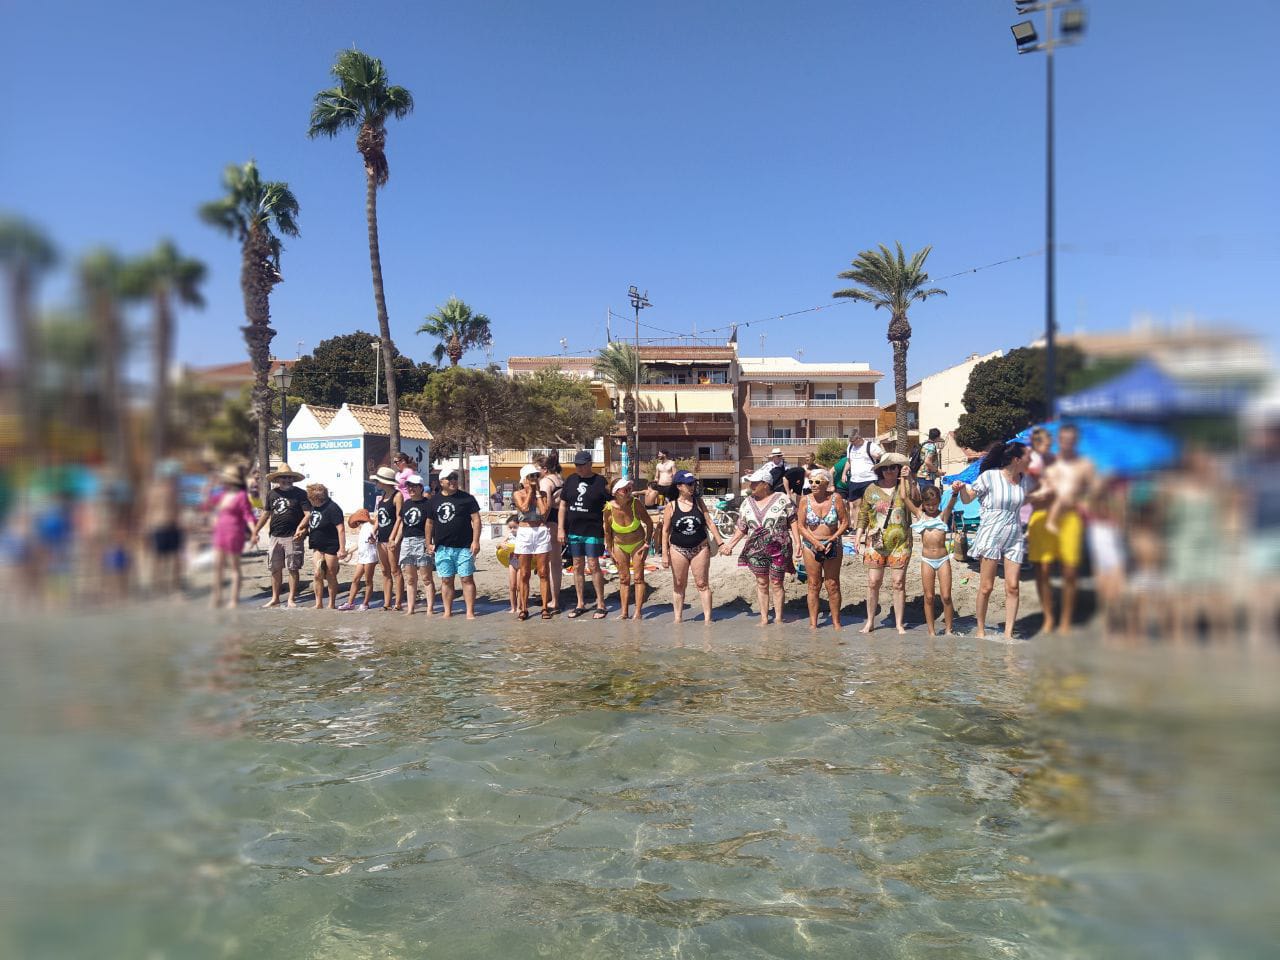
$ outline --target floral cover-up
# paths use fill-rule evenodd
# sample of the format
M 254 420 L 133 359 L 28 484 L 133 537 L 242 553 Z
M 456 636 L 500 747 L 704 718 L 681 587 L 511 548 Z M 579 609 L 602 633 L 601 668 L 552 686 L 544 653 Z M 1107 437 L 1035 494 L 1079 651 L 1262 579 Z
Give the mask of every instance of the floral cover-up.
M 737 529 L 747 535 L 737 566 L 749 568 L 757 576 L 767 575 L 771 580 L 782 581 L 788 573 L 796 572 L 792 557 L 791 525 L 795 515 L 795 506 L 785 494 L 775 493 L 762 506 L 752 497 L 746 498 L 741 509 Z

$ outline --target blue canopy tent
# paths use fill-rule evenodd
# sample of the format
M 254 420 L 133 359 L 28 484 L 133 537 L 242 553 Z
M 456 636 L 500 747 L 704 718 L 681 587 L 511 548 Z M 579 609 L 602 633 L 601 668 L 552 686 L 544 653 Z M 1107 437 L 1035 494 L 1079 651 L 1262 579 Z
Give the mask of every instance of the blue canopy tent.
M 1057 412 L 1060 417 L 1100 417 L 1133 420 L 1152 420 L 1170 416 L 1229 415 L 1238 411 L 1246 400 L 1245 390 L 1234 386 L 1210 387 L 1182 383 L 1167 374 L 1153 361 L 1143 360 L 1116 377 L 1087 389 L 1057 400 Z

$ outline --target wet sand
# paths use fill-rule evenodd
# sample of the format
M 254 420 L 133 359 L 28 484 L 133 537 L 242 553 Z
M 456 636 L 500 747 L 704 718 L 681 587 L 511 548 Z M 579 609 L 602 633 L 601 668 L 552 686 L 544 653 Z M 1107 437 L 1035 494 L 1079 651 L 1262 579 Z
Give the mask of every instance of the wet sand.
M 713 556 L 710 573 L 714 619 L 745 620 L 744 614 L 756 615 L 756 584 L 750 572 L 737 566 L 737 557 Z M 478 614 L 508 616 L 508 570 L 497 560 L 493 543 L 485 541 L 477 562 Z M 846 556 L 841 566 L 842 622 L 845 628 L 860 629 L 865 624 L 867 573 L 860 556 Z M 972 634 L 979 577 L 977 563 L 964 563 L 951 559 L 957 630 Z M 671 572 L 662 569 L 658 557 L 651 557 L 646 574 L 648 589 L 643 620 L 657 625 L 673 623 Z M 264 552 L 251 550 L 243 556 L 244 584 L 240 603 L 243 608 L 259 607 L 270 598 L 270 576 Z M 906 626 L 912 632 L 925 633 L 918 544 L 906 574 Z M 1037 632 L 1042 619 L 1031 568 L 1024 565 L 1017 630 L 1024 637 Z M 785 620 L 807 625 L 807 585 L 790 575 L 785 582 Z M 1004 589 L 998 578 L 988 607 L 988 635 L 1002 631 L 1004 612 Z M 199 562 L 191 567 L 188 578 L 191 595 L 200 600 L 208 597 L 212 570 Z M 894 630 L 888 574 L 882 588 L 877 631 Z M 691 581 L 686 592 L 685 621 L 702 622 L 700 598 Z M 619 599 L 616 577 L 606 572 L 605 595 L 611 618 L 617 615 Z M 567 611 L 576 604 L 572 576 L 567 570 L 563 578 L 560 607 Z M 309 552 L 298 603 L 310 608 L 314 602 L 310 578 Z M 375 573 L 375 607 L 366 613 L 345 613 L 341 616 L 385 616 L 381 608 L 381 573 Z M 339 573 L 340 599 L 345 600 L 355 566 L 343 564 Z M 535 620 L 541 612 L 537 576 L 533 577 L 530 611 Z M 1092 608 L 1091 598 L 1082 590 L 1077 621 Z M 830 626 L 824 592 L 818 625 L 823 628 Z M 942 631 L 941 601 L 935 604 L 938 632 Z M 593 605 L 593 588 L 588 577 L 587 604 Z M 460 590 L 455 602 L 455 616 L 462 613 Z M 441 604 L 438 590 L 433 614 L 440 616 Z M 426 615 L 420 599 L 418 615 Z

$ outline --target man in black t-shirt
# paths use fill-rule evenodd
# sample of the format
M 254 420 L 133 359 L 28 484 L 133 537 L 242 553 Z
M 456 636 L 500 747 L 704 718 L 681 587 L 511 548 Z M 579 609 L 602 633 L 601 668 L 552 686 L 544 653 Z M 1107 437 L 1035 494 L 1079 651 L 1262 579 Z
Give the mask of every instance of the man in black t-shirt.
M 461 575 L 466 619 L 475 619 L 474 609 L 476 593 L 474 580 L 475 560 L 478 554 L 481 526 L 479 505 L 474 496 L 459 489 L 457 470 L 449 470 L 439 476 L 441 492 L 430 498 L 426 511 L 426 535 L 436 570 L 441 578 L 443 617 L 450 618 L 455 594 L 454 576 Z
M 279 606 L 284 571 L 287 567 L 289 578 L 288 608 L 295 607 L 303 559 L 303 534 L 299 530 L 305 530 L 311 509 L 307 494 L 293 484 L 304 479 L 303 475 L 292 470 L 287 463 L 268 475 L 266 481 L 279 484 L 267 494 L 265 509 L 254 526 L 252 539 L 256 541 L 264 525 L 269 524 L 268 560 L 272 578 L 272 598 L 264 607 Z
M 315 608 L 320 609 L 324 607 L 324 592 L 326 583 L 329 589 L 330 609 L 336 609 L 338 604 L 338 554 L 345 552 L 345 528 L 343 511 L 328 495 L 327 487 L 323 484 L 314 483 L 307 486 L 307 496 L 311 505 L 311 512 L 298 529 L 299 534 L 307 532 L 314 558 L 314 576 Z
M 561 493 L 558 528 L 560 542 L 566 543 L 573 563 L 574 584 L 577 596 L 577 607 L 567 615 L 575 619 L 585 614 L 585 574 L 589 569 L 596 591 L 596 610 L 592 618 L 601 619 L 605 616 L 603 575 L 598 562 L 604 551 L 603 508 L 609 497 L 607 481 L 592 471 L 592 453 L 582 450 L 574 457 L 575 473 L 565 480 Z

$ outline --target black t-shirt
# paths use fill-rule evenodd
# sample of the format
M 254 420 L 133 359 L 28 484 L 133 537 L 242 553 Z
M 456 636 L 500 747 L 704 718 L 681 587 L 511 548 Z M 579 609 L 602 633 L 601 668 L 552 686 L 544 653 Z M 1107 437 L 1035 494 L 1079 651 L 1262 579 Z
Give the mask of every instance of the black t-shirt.
M 670 528 L 670 538 L 672 545 L 691 549 L 700 546 L 706 542 L 708 536 L 705 515 L 695 506 L 686 512 L 682 510 L 678 501 L 674 507 Z
M 798 493 L 802 491 L 806 475 L 805 467 L 801 466 L 787 468 L 784 472 L 784 476 L 791 487 L 792 491 Z
M 783 464 L 771 464 L 770 469 L 772 477 L 772 490 L 780 493 L 783 489 L 783 477 L 786 471 L 785 463 Z
M 472 542 L 472 528 L 471 517 L 479 512 L 478 502 L 472 495 L 463 491 L 457 491 L 449 497 L 438 493 L 428 501 L 427 509 L 432 525 L 432 540 L 436 546 L 456 548 L 470 547 Z
M 303 518 L 303 514 L 311 508 L 305 491 L 295 486 L 273 489 L 268 493 L 266 503 L 270 515 L 269 532 L 272 537 L 291 537 L 297 529 Z
M 338 528 L 344 521 L 343 510 L 330 498 L 321 506 L 313 507 L 310 518 L 309 537 L 311 548 L 318 552 L 331 555 L 337 553 L 339 548 Z
M 609 496 L 605 477 L 594 474 L 584 479 L 575 473 L 565 480 L 562 492 L 562 500 L 566 508 L 566 534 L 603 538 L 603 508 Z
M 421 538 L 425 537 L 425 526 L 427 515 L 428 501 L 424 498 L 405 500 L 402 511 L 402 537 L 407 538 L 412 537 Z
M 390 537 L 399 514 L 395 500 L 395 493 L 389 497 L 380 497 L 377 504 L 374 518 L 376 523 L 377 537 L 379 543 L 387 543 Z

